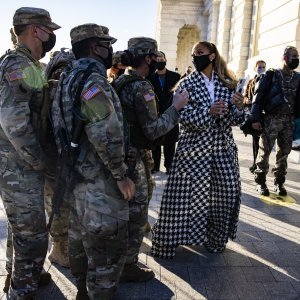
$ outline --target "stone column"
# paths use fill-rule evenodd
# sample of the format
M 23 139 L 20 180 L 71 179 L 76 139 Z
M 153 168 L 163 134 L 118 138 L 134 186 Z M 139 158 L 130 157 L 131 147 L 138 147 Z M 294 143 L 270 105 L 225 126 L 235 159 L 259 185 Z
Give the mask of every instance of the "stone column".
M 203 14 L 208 16 L 208 28 L 207 41 L 211 42 L 215 44 L 216 44 L 217 40 L 218 33 L 219 19 L 219 11 L 221 0 L 211 0 L 207 2 L 204 12 L 205 13 Z
M 234 0 L 232 9 L 235 11 L 232 17 L 232 23 L 231 34 L 230 38 L 231 38 L 230 44 L 231 48 L 229 52 L 229 58 L 227 62 L 229 63 L 229 68 L 235 71 L 237 77 L 243 76 L 246 68 L 247 70 L 247 64 L 249 56 L 249 47 L 251 30 L 252 12 L 253 0 Z
M 233 0 L 222 0 L 219 7 L 219 13 L 218 24 L 217 31 L 218 29 L 217 41 L 216 43 L 220 54 L 224 57 L 225 61 L 228 61 L 229 44 L 230 38 L 231 19 L 232 15 L 232 10 Z
M 183 1 L 169 0 L 159 0 L 158 13 L 156 32 L 156 39 L 158 43 L 159 50 L 165 52 L 168 61 L 167 66 L 170 70 L 174 70 L 176 66 L 177 58 L 177 49 L 178 40 L 178 34 L 181 28 L 182 28 L 186 25 L 198 25 L 199 17 L 202 13 L 203 7 L 203 0 L 187 0 Z M 180 54 L 185 57 L 187 54 Z

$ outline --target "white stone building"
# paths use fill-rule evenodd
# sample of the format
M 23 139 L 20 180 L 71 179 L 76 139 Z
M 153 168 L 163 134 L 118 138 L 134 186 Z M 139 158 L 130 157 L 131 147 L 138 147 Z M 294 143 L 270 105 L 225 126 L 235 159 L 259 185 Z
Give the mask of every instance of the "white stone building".
M 194 43 L 200 40 L 205 40 L 215 43 L 221 54 L 238 77 L 252 73 L 255 62 L 259 59 L 265 60 L 268 67 L 281 67 L 283 50 L 288 45 L 296 46 L 300 51 L 300 0 L 174 0 L 158 0 L 158 9 L 156 31 L 156 38 L 160 50 L 166 53 L 169 69 L 173 70 L 178 66 L 180 73 L 184 72 L 186 67 L 191 65 L 191 49 Z

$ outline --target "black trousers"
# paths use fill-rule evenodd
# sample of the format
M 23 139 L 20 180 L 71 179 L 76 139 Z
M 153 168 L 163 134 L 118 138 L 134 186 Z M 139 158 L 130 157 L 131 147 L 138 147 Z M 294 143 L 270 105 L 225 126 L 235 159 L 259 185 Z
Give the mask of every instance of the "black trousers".
M 170 169 L 173 159 L 175 152 L 176 142 L 171 142 L 173 143 L 168 143 L 163 146 L 157 146 L 152 150 L 152 154 L 154 161 L 154 170 L 157 171 L 160 169 L 161 153 L 161 147 L 163 147 L 163 151 L 165 159 L 164 163 L 164 167 L 167 169 Z
M 257 157 L 259 149 L 259 140 L 260 136 L 258 135 L 252 135 L 252 139 L 253 153 L 253 164 L 257 163 L 256 162 Z

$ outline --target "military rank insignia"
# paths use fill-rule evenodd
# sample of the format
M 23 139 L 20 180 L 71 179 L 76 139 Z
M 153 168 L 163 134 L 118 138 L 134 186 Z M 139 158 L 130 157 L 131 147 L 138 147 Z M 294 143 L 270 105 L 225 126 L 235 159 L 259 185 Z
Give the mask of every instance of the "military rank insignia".
M 26 77 L 22 70 L 20 68 L 19 70 L 15 70 L 9 73 L 8 74 L 8 79 L 11 81 L 19 80 L 24 78 Z
M 150 101 L 155 100 L 155 93 L 153 91 L 149 91 L 149 92 L 144 94 L 144 97 L 145 101 L 148 101 L 146 102 Z
M 101 92 L 101 89 L 96 85 L 91 86 L 85 93 L 84 93 L 82 97 L 83 97 L 83 99 L 87 101 L 93 98 Z

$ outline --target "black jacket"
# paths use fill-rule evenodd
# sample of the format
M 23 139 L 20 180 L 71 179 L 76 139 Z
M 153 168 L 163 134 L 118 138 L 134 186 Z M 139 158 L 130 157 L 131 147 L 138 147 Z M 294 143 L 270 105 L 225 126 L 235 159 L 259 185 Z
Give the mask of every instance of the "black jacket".
M 251 112 L 251 118 L 252 122 L 262 122 L 263 110 L 267 114 L 271 114 L 276 111 L 277 108 L 285 103 L 280 81 L 281 79 L 280 75 L 278 70 L 273 69 L 269 69 L 266 73 L 264 77 L 259 81 L 254 95 L 253 100 Z M 299 106 L 300 98 L 299 100 L 300 92 L 299 87 L 297 92 L 296 107 L 296 115 L 298 114 Z M 298 72 L 295 76 L 299 76 Z
M 166 72 L 164 81 L 164 85 L 162 88 L 160 83 L 159 76 L 157 73 L 155 73 L 151 75 L 147 78 L 151 83 L 153 85 L 155 94 L 157 95 L 158 101 L 158 110 L 161 115 L 172 103 L 172 96 L 173 94 L 172 89 L 180 79 L 180 74 L 174 72 L 167 69 Z M 179 129 L 178 124 L 175 128 L 170 131 L 166 136 L 166 143 L 170 143 L 175 142 L 178 140 Z

